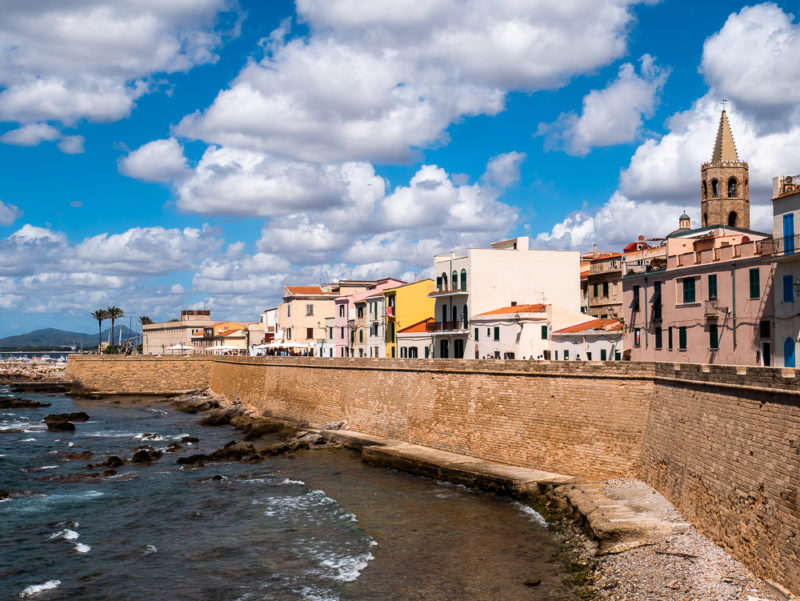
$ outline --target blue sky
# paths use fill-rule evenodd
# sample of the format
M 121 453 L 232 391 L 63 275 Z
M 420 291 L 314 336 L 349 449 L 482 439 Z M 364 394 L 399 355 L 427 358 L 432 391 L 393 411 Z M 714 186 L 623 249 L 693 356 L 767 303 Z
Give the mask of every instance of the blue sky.
M 654 238 L 674 229 L 684 208 L 698 222 L 699 164 L 709 158 L 724 97 L 741 159 L 750 161 L 753 229 L 770 230 L 770 181 L 773 176 L 798 172 L 800 86 L 798 2 L 767 3 L 606 0 L 539 2 L 456 0 L 272 0 L 268 2 L 219 0 L 74 0 L 67 2 L 9 3 L 0 29 L 0 337 L 44 327 L 94 332 L 90 311 L 115 304 L 134 318 L 172 319 L 183 308 L 207 307 L 221 319 L 255 319 L 264 308 L 278 304 L 283 285 L 360 278 L 428 276 L 434 253 L 528 233 L 538 248 L 617 249 L 640 234 Z

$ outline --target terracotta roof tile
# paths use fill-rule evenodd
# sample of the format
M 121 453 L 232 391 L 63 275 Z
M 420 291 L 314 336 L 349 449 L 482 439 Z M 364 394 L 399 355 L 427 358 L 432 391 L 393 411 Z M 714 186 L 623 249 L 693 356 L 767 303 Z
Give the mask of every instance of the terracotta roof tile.
M 323 294 L 325 293 L 320 286 L 286 286 L 285 289 L 291 294 Z
M 563 334 L 583 332 L 585 331 L 594 330 L 610 331 L 610 332 L 623 330 L 623 325 L 621 321 L 613 319 L 607 319 L 599 318 L 564 328 L 553 332 L 553 334 Z
M 527 313 L 541 313 L 546 311 L 546 305 L 542 304 L 526 304 L 524 305 L 515 305 L 501 308 L 479 314 L 479 316 L 504 314 Z
M 403 333 L 412 333 L 427 332 L 427 323 L 432 323 L 435 321 L 434 318 L 429 318 L 412 325 L 402 329 L 397 332 L 398 334 Z

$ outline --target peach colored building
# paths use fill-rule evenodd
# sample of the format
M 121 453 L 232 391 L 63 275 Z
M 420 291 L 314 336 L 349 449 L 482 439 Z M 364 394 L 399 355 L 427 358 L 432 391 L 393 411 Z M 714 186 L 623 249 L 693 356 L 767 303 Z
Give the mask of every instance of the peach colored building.
M 364 288 L 348 295 L 339 296 L 335 301 L 334 326 L 334 334 L 335 356 L 339 357 L 362 356 L 368 356 L 368 340 L 367 297 L 371 296 L 386 289 L 405 284 L 402 280 L 391 278 L 384 278 L 372 283 Z

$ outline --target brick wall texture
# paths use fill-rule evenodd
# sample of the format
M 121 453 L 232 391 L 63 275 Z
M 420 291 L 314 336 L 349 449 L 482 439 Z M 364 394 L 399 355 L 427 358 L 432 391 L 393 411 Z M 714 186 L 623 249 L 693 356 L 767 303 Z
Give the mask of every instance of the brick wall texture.
M 77 356 L 70 358 L 68 373 L 78 389 L 125 393 L 168 393 L 209 387 L 231 400 L 239 399 L 267 415 L 306 422 L 316 426 L 344 419 L 349 429 L 397 439 L 483 459 L 596 479 L 624 476 L 639 476 L 668 497 L 699 530 L 724 546 L 759 575 L 779 582 L 796 592 L 800 591 L 800 514 L 798 492 L 800 485 L 800 383 L 791 369 L 644 363 L 612 363 L 310 358 L 104 358 Z

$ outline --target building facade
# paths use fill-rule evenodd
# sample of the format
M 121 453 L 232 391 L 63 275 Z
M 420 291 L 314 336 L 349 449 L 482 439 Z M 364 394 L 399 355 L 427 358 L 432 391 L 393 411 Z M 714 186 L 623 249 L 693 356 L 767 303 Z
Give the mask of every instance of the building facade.
M 434 301 L 429 295 L 433 290 L 433 280 L 425 279 L 384 290 L 384 306 L 385 356 L 391 358 L 398 356 L 397 341 L 397 332 L 421 321 L 433 317 Z
M 552 333 L 552 357 L 556 360 L 614 361 L 622 360 L 623 354 L 623 324 L 620 320 L 599 318 L 557 330 Z
M 370 294 L 366 299 L 367 305 L 368 331 L 367 336 L 368 356 L 374 358 L 386 358 L 386 344 L 385 323 L 386 319 L 385 310 L 385 297 L 383 292 Z
M 399 358 L 430 358 L 432 355 L 432 336 L 428 331 L 427 324 L 433 321 L 432 317 L 402 329 L 397 332 L 397 350 Z
M 528 236 L 492 243 L 489 249 L 466 249 L 438 255 L 434 258 L 435 288 L 430 297 L 434 298 L 434 321 L 429 327 L 434 339 L 434 358 L 460 358 L 474 355 L 475 342 L 469 325 L 471 317 L 503 307 L 528 303 L 552 304 L 577 314 L 580 310 L 580 254 L 576 251 L 560 251 L 530 250 Z
M 336 350 L 335 355 L 339 357 L 368 356 L 367 341 L 368 335 L 366 297 L 405 283 L 401 280 L 390 278 L 385 278 L 377 281 L 367 283 L 364 287 L 349 294 L 340 296 L 335 301 L 335 322 L 334 339 Z M 355 350 L 358 344 L 358 351 Z
M 143 325 L 143 354 L 161 355 L 169 352 L 170 347 L 180 346 L 192 347 L 192 333 L 205 327 L 211 326 L 215 323 L 210 318 L 210 310 L 194 310 L 182 310 L 178 320 Z

